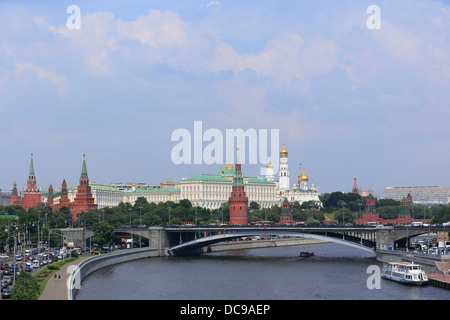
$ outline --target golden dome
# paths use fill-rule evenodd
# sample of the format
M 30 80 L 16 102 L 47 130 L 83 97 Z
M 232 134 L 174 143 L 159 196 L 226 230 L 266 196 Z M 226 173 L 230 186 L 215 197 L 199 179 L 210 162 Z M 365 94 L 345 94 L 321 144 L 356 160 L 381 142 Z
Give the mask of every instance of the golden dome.
M 266 168 L 273 168 L 273 166 L 270 161 L 269 164 L 266 165 Z
M 229 163 L 225 168 L 226 170 L 230 169 L 234 169 L 234 167 Z
M 303 173 L 301 177 L 300 176 L 300 181 L 303 182 L 308 182 L 309 178 L 308 177 L 305 173 L 305 171 L 303 171 Z
M 283 143 L 283 147 L 280 152 L 280 156 L 286 156 L 288 155 L 288 151 L 286 149 L 284 144 Z

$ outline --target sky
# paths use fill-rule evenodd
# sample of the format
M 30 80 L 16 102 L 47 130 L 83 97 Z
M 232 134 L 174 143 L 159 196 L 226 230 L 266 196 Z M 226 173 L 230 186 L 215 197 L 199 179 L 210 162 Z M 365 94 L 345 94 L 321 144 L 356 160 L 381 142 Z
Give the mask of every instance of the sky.
M 106 184 L 133 181 L 156 185 L 170 177 L 177 181 L 203 173 L 215 173 L 225 166 L 228 158 L 220 153 L 214 153 L 216 161 L 210 165 L 204 155 L 211 143 L 205 137 L 205 132 L 216 133 L 214 142 L 222 136 L 223 146 L 231 143 L 226 137 L 226 130 L 255 131 L 260 142 L 263 130 L 278 132 L 278 136 L 268 135 L 278 150 L 271 150 L 272 143 L 265 146 L 274 162 L 284 142 L 288 153 L 291 184 L 297 178 L 300 165 L 322 193 L 337 191 L 351 192 L 354 176 L 361 188 L 371 188 L 382 195 L 386 186 L 449 185 L 450 143 L 450 0 L 372 1 L 290 1 L 286 0 L 212 1 L 141 1 L 137 0 L 93 1 L 62 1 L 0 1 L 0 189 L 9 190 L 15 180 L 19 189 L 25 187 L 32 153 L 38 185 L 45 191 L 51 183 L 56 188 L 66 178 L 68 185 L 77 186 L 85 153 L 90 182 Z M 251 163 L 249 142 L 239 150 L 244 175 L 256 176 L 266 164 L 263 157 L 257 157 L 257 163 Z M 191 163 L 176 163 L 172 154 L 181 141 L 191 143 Z M 172 135 L 180 130 L 191 135 L 175 141 Z M 194 164 L 194 155 L 200 149 L 200 164 Z M 196 123 L 201 123 L 200 136 L 194 128 Z M 367 10 L 374 4 L 380 11 Z M 74 4 L 80 11 L 70 9 Z

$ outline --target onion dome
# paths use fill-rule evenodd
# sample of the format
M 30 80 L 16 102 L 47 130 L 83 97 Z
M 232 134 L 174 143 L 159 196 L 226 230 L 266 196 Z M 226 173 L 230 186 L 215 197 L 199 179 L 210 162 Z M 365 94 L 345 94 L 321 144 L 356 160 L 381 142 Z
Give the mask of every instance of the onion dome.
M 234 169 L 233 165 L 232 165 L 229 163 L 225 168 L 226 170 L 233 169 Z
M 305 173 L 305 171 L 303 171 L 303 173 L 301 177 L 300 176 L 300 181 L 303 182 L 308 182 L 309 178 L 308 177 Z
M 283 147 L 280 152 L 280 157 L 287 157 L 288 153 L 287 149 L 286 149 L 284 144 L 283 143 Z

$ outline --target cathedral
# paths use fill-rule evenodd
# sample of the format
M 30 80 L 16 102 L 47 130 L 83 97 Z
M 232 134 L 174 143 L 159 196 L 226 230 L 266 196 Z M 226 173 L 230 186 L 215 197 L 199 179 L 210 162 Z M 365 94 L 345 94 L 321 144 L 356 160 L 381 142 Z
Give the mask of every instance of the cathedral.
M 319 189 L 313 183 L 309 184 L 309 178 L 306 174 L 305 170 L 302 171 L 301 164 L 300 169 L 296 183 L 290 184 L 290 179 L 288 163 L 288 152 L 283 143 L 283 147 L 280 152 L 280 163 L 279 180 L 277 183 L 277 195 L 280 199 L 281 202 L 286 199 L 291 203 L 297 201 L 301 204 L 307 201 L 313 201 L 316 205 L 321 207 L 322 204 L 319 198 Z M 266 180 L 270 181 L 274 181 L 275 177 L 272 164 L 270 162 L 266 167 Z

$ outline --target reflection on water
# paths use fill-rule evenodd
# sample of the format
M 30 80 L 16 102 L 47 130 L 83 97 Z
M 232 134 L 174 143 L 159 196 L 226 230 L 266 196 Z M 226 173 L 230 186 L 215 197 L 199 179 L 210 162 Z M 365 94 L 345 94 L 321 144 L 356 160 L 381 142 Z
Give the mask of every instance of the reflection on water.
M 368 265 L 381 265 L 371 253 L 335 244 L 321 244 L 290 247 L 267 248 L 218 253 L 212 253 L 190 257 L 169 257 L 144 259 L 115 265 L 96 271 L 84 280 L 77 299 L 127 299 L 140 300 L 144 299 L 181 300 L 210 300 L 231 299 L 244 300 L 341 299 L 450 299 L 449 292 L 443 289 L 432 287 L 421 288 L 404 286 L 390 281 L 381 280 L 381 289 L 367 289 L 366 281 L 371 274 L 366 273 Z M 307 258 L 299 258 L 300 251 L 313 251 L 315 256 Z

